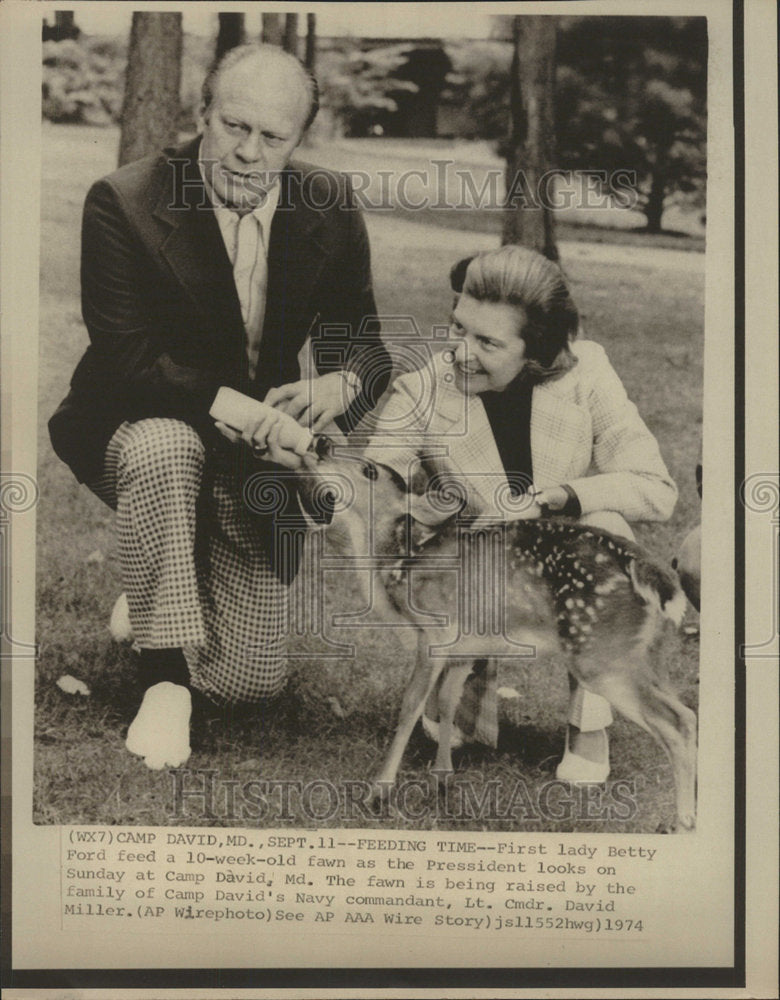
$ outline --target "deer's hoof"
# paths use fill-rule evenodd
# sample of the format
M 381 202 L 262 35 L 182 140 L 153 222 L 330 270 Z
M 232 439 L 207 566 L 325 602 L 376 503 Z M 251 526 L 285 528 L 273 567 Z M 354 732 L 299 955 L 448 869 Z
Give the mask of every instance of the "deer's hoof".
M 680 834 L 693 833 L 695 830 L 695 819 L 692 817 L 680 817 L 676 822 L 666 823 L 660 823 L 656 830 L 656 833 L 663 834 Z
M 447 768 L 435 766 L 431 770 L 431 775 L 433 779 L 437 794 L 442 798 L 446 798 L 449 788 L 450 779 L 454 773 L 452 767 Z
M 379 808 L 388 807 L 391 805 L 394 782 L 389 780 L 377 779 L 371 785 L 367 801 L 370 806 Z

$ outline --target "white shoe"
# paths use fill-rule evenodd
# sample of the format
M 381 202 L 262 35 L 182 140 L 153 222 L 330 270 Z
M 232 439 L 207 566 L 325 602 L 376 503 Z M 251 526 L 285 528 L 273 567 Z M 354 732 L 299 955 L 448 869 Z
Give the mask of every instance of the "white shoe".
M 148 688 L 135 718 L 129 728 L 126 739 L 126 747 L 130 752 L 142 757 L 147 767 L 153 770 L 160 770 L 166 767 L 180 767 L 189 759 L 191 751 L 190 744 L 190 719 L 192 705 L 190 691 L 185 687 L 165 681 Z
M 111 614 L 109 626 L 110 633 L 116 642 L 130 642 L 133 638 L 133 630 L 130 622 L 128 601 L 125 593 L 122 593 L 116 601 Z
M 423 712 L 422 719 L 422 728 L 428 738 L 437 743 L 439 742 L 439 723 L 429 718 Z M 465 739 L 464 735 L 458 726 L 453 724 L 452 728 L 451 745 L 451 749 L 457 749 L 463 746 Z
M 567 725 L 566 731 L 564 756 L 556 768 L 556 779 L 572 784 L 603 784 L 607 779 L 610 772 L 609 755 L 609 744 L 606 730 L 601 730 L 604 742 L 604 752 L 605 760 L 601 762 L 592 761 L 571 751 L 569 745 L 569 728 Z

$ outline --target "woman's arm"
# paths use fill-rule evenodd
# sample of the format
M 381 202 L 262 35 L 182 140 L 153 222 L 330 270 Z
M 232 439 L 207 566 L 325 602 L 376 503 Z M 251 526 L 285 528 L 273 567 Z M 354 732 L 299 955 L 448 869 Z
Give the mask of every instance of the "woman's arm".
M 364 454 L 365 459 L 390 467 L 407 482 L 411 484 L 420 471 L 420 454 L 425 452 L 427 439 L 425 417 L 426 401 L 420 398 L 420 380 L 414 372 L 396 378 L 386 402 L 376 416 L 372 433 Z M 434 367 L 430 366 L 430 380 L 435 378 Z
M 620 513 L 628 520 L 664 521 L 670 517 L 677 499 L 677 489 L 664 463 L 656 440 L 639 415 L 636 407 L 629 399 L 619 378 L 609 362 L 601 347 L 593 351 L 586 403 L 591 415 L 593 438 L 592 458 L 595 474 L 571 480 L 568 484 L 577 494 L 583 515 L 598 510 L 612 510 Z

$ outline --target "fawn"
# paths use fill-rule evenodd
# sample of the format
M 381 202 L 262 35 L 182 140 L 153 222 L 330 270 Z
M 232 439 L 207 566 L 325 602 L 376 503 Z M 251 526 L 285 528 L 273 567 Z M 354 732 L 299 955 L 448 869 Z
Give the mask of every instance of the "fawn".
M 355 556 L 378 572 L 385 590 L 372 598 L 382 617 L 401 615 L 417 632 L 417 662 L 403 696 L 399 722 L 389 752 L 374 783 L 375 796 L 385 794 L 395 780 L 408 740 L 442 671 L 437 773 L 452 772 L 451 745 L 453 718 L 474 658 L 490 656 L 535 656 L 562 649 L 568 653 L 569 669 L 578 680 L 652 735 L 669 756 L 676 788 L 677 829 L 692 830 L 695 818 L 696 716 L 669 687 L 652 649 L 669 620 L 679 628 L 686 602 L 675 573 L 654 561 L 635 544 L 600 530 L 553 518 L 490 522 L 455 509 L 436 494 L 413 494 L 397 473 L 321 436 L 305 458 L 299 488 L 308 504 L 317 505 L 330 485 L 339 496 L 324 538 L 339 554 Z

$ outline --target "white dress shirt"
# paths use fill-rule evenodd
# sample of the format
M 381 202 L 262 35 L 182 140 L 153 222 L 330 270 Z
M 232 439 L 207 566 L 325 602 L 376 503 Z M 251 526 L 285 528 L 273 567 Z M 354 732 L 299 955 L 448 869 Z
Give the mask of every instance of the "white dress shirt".
M 246 334 L 246 347 L 250 377 L 255 377 L 266 307 L 268 266 L 267 259 L 272 220 L 279 201 L 280 188 L 278 182 L 269 190 L 263 203 L 250 212 L 242 215 L 220 202 L 207 180 L 206 172 L 201 161 L 200 167 L 205 186 L 211 200 L 227 253 L 233 267 L 234 280 L 241 308 L 243 322 Z

